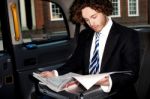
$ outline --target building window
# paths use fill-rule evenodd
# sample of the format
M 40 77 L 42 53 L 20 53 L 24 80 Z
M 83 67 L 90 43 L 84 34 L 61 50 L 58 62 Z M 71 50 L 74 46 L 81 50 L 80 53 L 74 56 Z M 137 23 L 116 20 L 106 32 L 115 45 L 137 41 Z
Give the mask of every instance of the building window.
M 48 1 L 45 1 L 35 0 L 35 3 L 34 0 L 30 0 L 31 2 L 30 7 L 31 5 L 31 9 L 29 10 L 24 9 L 27 7 L 29 7 L 29 5 L 25 5 L 25 2 L 22 1 L 28 1 L 26 0 L 21 0 L 19 10 L 21 14 L 20 14 L 22 17 L 20 22 L 22 23 L 22 27 L 25 26 L 23 27 L 25 28 L 21 28 L 21 30 L 23 41 L 24 43 L 28 43 L 33 42 L 39 44 L 49 43 L 57 41 L 66 40 L 69 38 L 69 34 L 67 30 L 67 26 L 68 26 L 65 22 L 64 17 L 66 17 L 61 15 L 63 15 L 60 6 L 56 6 L 57 4 L 52 3 Z M 31 16 L 32 20 L 32 26 L 29 30 L 28 26 L 26 17 L 29 17 L 29 14 L 27 13 L 31 13 L 32 12 Z M 22 20 L 25 18 L 26 20 Z M 50 9 L 51 7 L 51 11 Z M 51 20 L 50 18 L 51 16 Z M 54 21 L 55 20 L 57 21 Z M 25 29 L 26 28 L 28 29 Z
M 112 17 L 120 17 L 120 0 L 112 0 L 112 4 L 114 9 L 112 15 Z
M 139 15 L 138 4 L 138 0 L 128 0 L 128 16 L 138 16 Z
M 50 3 L 50 11 L 51 21 L 54 21 L 63 20 L 63 16 L 61 12 L 59 7 L 54 3 Z

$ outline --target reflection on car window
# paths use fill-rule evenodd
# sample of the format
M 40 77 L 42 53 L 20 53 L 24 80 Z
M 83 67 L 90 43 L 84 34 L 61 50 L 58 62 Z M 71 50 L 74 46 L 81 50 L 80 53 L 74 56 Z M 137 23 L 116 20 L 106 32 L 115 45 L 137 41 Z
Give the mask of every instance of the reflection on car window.
M 1 32 L 1 22 L 0 22 L 0 51 L 2 51 L 3 50 L 2 32 Z M 0 20 L 1 21 L 1 20 Z
M 61 11 L 61 7 L 60 9 L 59 6 L 54 3 L 49 2 L 45 1 L 35 0 L 31 0 L 31 2 L 27 2 L 23 0 L 22 0 L 18 3 L 20 3 L 20 12 L 21 26 L 23 37 L 24 42 L 29 42 L 36 41 L 38 42 L 47 41 L 47 42 L 65 39 L 68 37 L 68 32 L 67 34 L 66 27 L 64 21 L 63 15 Z M 28 6 L 28 3 L 30 3 L 31 7 Z M 26 7 L 27 5 L 28 7 L 28 8 Z

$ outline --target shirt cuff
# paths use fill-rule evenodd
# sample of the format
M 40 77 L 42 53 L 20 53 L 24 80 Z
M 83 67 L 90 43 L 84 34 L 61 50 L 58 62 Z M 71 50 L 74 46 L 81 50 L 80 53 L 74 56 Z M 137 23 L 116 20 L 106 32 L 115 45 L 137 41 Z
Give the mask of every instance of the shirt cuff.
M 102 90 L 107 93 L 111 91 L 112 85 L 112 80 L 109 74 L 109 84 L 111 85 L 107 86 L 101 86 Z
M 53 72 L 55 76 L 59 76 L 59 75 L 57 71 L 58 70 L 53 70 Z

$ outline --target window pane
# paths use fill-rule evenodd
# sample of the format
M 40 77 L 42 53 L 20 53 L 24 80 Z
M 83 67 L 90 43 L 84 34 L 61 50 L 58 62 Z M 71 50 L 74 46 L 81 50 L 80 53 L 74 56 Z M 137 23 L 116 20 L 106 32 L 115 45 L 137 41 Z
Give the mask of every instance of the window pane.
M 138 0 L 128 0 L 128 2 L 129 8 L 128 6 L 129 9 L 128 10 L 129 16 L 137 16 L 138 14 L 137 9 L 138 11 L 137 3 L 138 5 Z
M 51 21 L 56 20 L 63 20 L 63 18 L 60 8 L 54 3 L 50 3 L 50 10 L 51 14 L 50 12 L 51 17 Z
M 112 4 L 114 9 L 112 15 L 113 17 L 117 17 L 120 16 L 120 0 L 112 0 Z
M 21 24 L 23 24 L 22 27 L 22 31 L 24 42 L 31 42 L 33 41 L 42 43 L 55 41 L 59 40 L 63 40 L 68 38 L 68 34 L 66 28 L 66 27 L 61 10 L 60 9 L 56 4 L 48 2 L 48 1 L 35 0 L 31 0 L 31 3 L 30 1 L 32 8 L 31 6 L 31 11 L 28 12 L 28 10 L 24 9 L 23 10 L 23 6 L 20 7 L 20 13 L 24 15 L 26 15 L 26 19 L 25 17 L 21 19 Z M 32 23 L 32 27 L 30 30 L 28 27 L 28 22 Z M 30 20 L 27 18 L 30 16 L 27 16 L 29 12 L 31 12 L 31 14 L 30 14 L 32 19 Z M 25 3 L 21 0 L 20 3 L 23 3 L 22 5 Z M 27 4 L 25 5 L 29 7 Z M 25 2 L 27 1 L 25 0 L 24 0 Z M 27 23 L 22 23 L 25 22 Z M 55 18 L 55 22 L 54 20 Z M 30 22 L 31 21 L 33 22 Z

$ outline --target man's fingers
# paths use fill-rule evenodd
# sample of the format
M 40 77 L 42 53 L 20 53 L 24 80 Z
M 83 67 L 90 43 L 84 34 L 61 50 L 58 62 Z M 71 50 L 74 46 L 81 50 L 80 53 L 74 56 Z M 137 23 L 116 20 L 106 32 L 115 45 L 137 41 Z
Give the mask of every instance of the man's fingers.
M 104 85 L 108 86 L 109 84 L 109 76 L 105 76 L 100 82 L 102 86 L 103 85 L 106 86 Z
M 96 83 L 97 85 L 108 86 L 109 84 L 109 76 L 105 76 L 104 78 L 100 80 Z
M 53 77 L 55 75 L 50 71 L 43 71 L 45 72 L 41 72 L 40 75 L 43 77 Z

